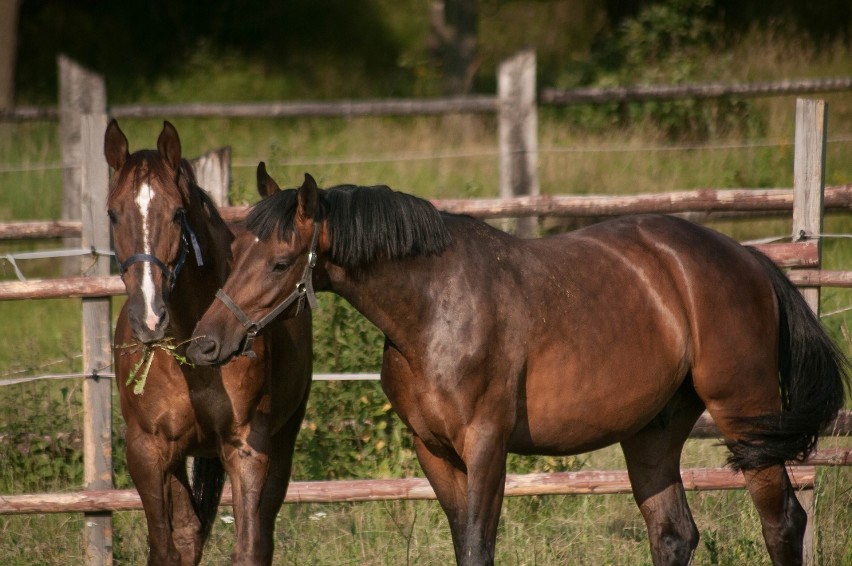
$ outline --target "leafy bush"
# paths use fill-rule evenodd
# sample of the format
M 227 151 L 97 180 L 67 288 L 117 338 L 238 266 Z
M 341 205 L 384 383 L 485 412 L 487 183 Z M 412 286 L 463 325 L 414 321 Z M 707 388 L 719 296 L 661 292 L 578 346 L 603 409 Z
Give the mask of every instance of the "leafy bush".
M 83 477 L 82 438 L 79 425 L 69 414 L 73 408 L 78 408 L 81 401 L 78 388 L 58 387 L 48 383 L 30 383 L 20 388 L 17 397 L 18 407 L 38 407 L 33 413 L 27 410 L 12 411 L 4 421 L 0 441 L 0 488 L 4 492 L 33 492 L 54 490 L 81 486 Z
M 314 383 L 305 420 L 297 442 L 294 477 L 305 479 L 326 479 L 380 477 L 395 477 L 414 474 L 416 467 L 411 438 L 392 409 L 378 382 L 372 381 L 335 381 Z M 315 372 L 347 373 L 376 372 L 380 369 L 383 337 L 379 331 L 340 297 L 325 294 L 320 296 L 321 307 L 314 312 L 314 348 Z
M 725 35 L 722 25 L 714 16 L 712 0 L 667 0 L 649 4 L 634 17 L 623 20 L 611 41 L 604 42 L 582 66 L 571 69 L 561 82 L 566 86 L 589 85 L 599 87 L 676 84 L 708 81 L 706 63 L 722 48 Z M 695 99 L 633 103 L 614 103 L 576 109 L 575 120 L 596 130 L 649 122 L 658 128 L 670 139 L 708 139 L 733 132 L 754 133 L 762 127 L 748 102 L 734 97 L 712 100 Z M 718 81 L 730 80 L 729 76 L 721 76 Z

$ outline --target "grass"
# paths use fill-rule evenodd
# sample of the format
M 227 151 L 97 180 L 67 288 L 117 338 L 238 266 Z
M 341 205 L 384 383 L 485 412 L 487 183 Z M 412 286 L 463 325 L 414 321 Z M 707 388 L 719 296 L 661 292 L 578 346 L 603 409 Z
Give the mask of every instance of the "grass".
M 254 167 L 262 159 L 282 186 L 295 186 L 307 170 L 324 186 L 348 182 L 381 183 L 426 197 L 485 197 L 498 195 L 497 128 L 494 117 L 453 115 L 443 117 L 270 120 L 175 119 L 188 158 L 227 143 L 234 149 L 233 202 L 255 202 Z M 539 115 L 540 183 L 544 194 L 631 194 L 707 188 L 788 187 L 792 185 L 792 148 L 795 101 L 790 97 L 749 101 L 740 128 L 716 133 L 704 148 L 670 140 L 651 122 L 609 123 L 589 108 L 542 108 Z M 436 502 L 378 502 L 373 503 L 284 506 L 276 529 L 276 564 L 445 564 L 453 562 L 447 521 Z M 498 542 L 498 564 L 649 564 L 645 527 L 630 496 L 523 496 L 505 500 Z M 329 476 L 383 477 L 420 472 L 397 418 L 383 409 L 384 397 L 374 384 L 361 386 L 316 384 L 294 474 L 295 479 L 323 479 Z M 79 428 L 82 408 L 78 380 L 0 387 L 0 494 L 76 490 L 80 482 L 79 437 L 60 435 Z M 78 300 L 0 302 L 0 377 L 78 371 L 81 338 Z M 59 217 L 62 201 L 57 124 L 37 122 L 0 125 L 0 221 Z M 746 82 L 788 76 L 827 76 L 848 73 L 852 53 L 847 45 L 831 45 L 820 49 L 755 32 L 740 47 L 707 62 L 707 75 Z M 702 536 L 695 564 L 768 564 L 755 511 L 744 491 L 690 493 L 688 497 Z M 0 563 L 21 566 L 79 562 L 82 515 L 0 516 Z M 852 564 L 852 468 L 821 468 L 818 481 L 816 527 L 822 564 Z M 328 334 L 357 326 L 357 317 L 325 296 L 316 324 L 319 371 L 374 369 L 380 357 L 379 338 L 369 326 L 358 326 L 363 349 L 352 345 L 351 336 Z M 852 93 L 829 94 L 829 144 L 827 148 L 827 185 L 847 183 L 852 179 Z M 146 550 L 146 529 L 142 512 L 115 513 L 114 548 L 117 564 L 143 564 Z M 617 447 L 571 459 L 513 458 L 512 469 L 622 469 L 623 463 Z M 742 239 L 790 234 L 790 219 L 713 222 L 714 227 Z M 227 564 L 235 535 L 223 509 L 205 553 L 204 564 Z M 725 453 L 711 441 L 689 441 L 684 457 L 684 466 L 720 466 Z M 162 120 L 122 120 L 132 148 L 154 147 Z M 323 429 L 322 404 L 338 398 L 347 387 L 351 393 L 337 409 L 358 426 Z M 849 269 L 852 252 L 844 239 L 829 239 L 824 246 L 826 268 Z M 824 289 L 821 310 L 828 314 L 852 305 L 852 295 L 848 289 Z M 822 320 L 848 353 L 850 313 L 838 313 Z M 116 485 L 131 486 L 123 465 L 121 420 L 115 400 Z M 155 99 L 188 98 L 194 79 L 156 85 Z M 55 260 L 24 264 L 28 277 L 56 276 Z M 848 233 L 852 224 L 847 215 L 830 215 L 826 221 L 826 233 Z M 32 248 L 36 244 L 15 242 L 0 245 L 2 253 Z M 233 78 L 222 77 L 215 80 L 221 89 L 235 88 Z M 848 446 L 848 439 L 825 439 L 823 446 Z M 1 262 L 3 279 L 15 277 L 12 268 Z M 370 429 L 378 421 L 389 433 Z M 327 461 L 317 454 L 328 446 Z
M 453 552 L 445 516 L 436 502 L 392 502 L 285 505 L 278 517 L 276 532 L 276 564 L 381 566 L 391 564 L 443 565 L 452 563 Z M 650 564 L 644 524 L 630 495 L 512 497 L 505 500 L 499 533 L 497 563 L 506 565 L 557 564 Z M 769 565 L 764 549 L 757 516 L 745 491 L 688 493 L 688 499 L 702 538 L 693 562 L 697 565 L 742 564 Z M 83 520 L 81 515 L 5 516 L 0 521 L 5 535 L 0 538 L 0 555 L 8 565 L 59 564 L 81 554 L 79 535 Z M 848 468 L 821 469 L 816 494 L 820 511 L 816 517 L 821 564 L 843 565 L 852 563 L 850 526 L 852 471 Z M 145 526 L 142 512 L 121 512 L 114 515 L 114 550 L 117 564 L 139 564 L 145 561 Z M 202 563 L 208 565 L 227 565 L 235 536 L 229 508 L 222 508 Z M 685 460 L 718 466 L 721 454 L 709 441 L 689 441 Z M 619 452 L 614 448 L 590 454 L 589 467 L 621 468 Z

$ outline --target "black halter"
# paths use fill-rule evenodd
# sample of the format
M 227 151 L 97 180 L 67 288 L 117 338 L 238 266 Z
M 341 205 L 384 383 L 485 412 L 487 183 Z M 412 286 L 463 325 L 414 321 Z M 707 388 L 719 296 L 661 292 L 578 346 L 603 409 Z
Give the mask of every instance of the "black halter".
M 293 291 L 280 303 L 267 314 L 256 321 L 252 321 L 248 316 L 221 288 L 217 291 L 216 296 L 236 317 L 247 330 L 247 334 L 243 346 L 236 355 L 238 356 L 245 355 L 249 357 L 255 357 L 251 349 L 254 339 L 261 330 L 293 303 L 297 302 L 296 316 L 301 313 L 306 299 L 310 308 L 314 310 L 317 306 L 317 300 L 313 288 L 312 271 L 316 264 L 317 258 L 316 248 L 320 231 L 320 224 L 315 222 L 315 230 L 312 238 L 311 245 L 301 279 L 297 282 Z
M 184 264 L 190 247 L 192 247 L 196 257 L 197 266 L 203 266 L 203 261 L 200 248 L 195 234 L 187 222 L 185 215 L 181 215 L 181 248 L 179 256 L 173 269 L 154 255 L 142 253 L 133 254 L 122 263 L 115 255 L 118 266 L 120 275 L 123 277 L 129 267 L 135 263 L 144 262 L 151 263 L 160 268 L 164 277 L 168 280 L 170 290 L 174 288 L 178 276 Z

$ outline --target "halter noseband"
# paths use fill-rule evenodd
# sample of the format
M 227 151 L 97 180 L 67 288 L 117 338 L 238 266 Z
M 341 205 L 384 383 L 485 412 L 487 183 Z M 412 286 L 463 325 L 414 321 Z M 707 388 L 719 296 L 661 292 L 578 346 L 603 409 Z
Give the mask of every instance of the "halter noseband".
M 133 254 L 123 262 L 119 261 L 117 255 L 115 256 L 119 271 L 122 278 L 131 265 L 141 262 L 151 263 L 160 268 L 164 276 L 168 281 L 170 291 L 174 288 L 178 276 L 185 262 L 188 251 L 191 245 L 196 257 L 197 266 L 203 266 L 203 261 L 200 248 L 195 234 L 187 221 L 185 216 L 181 216 L 181 251 L 174 268 L 170 268 L 167 264 L 155 256 L 150 254 L 142 253 Z
M 280 303 L 267 314 L 256 321 L 252 321 L 248 316 L 221 288 L 217 291 L 216 296 L 236 317 L 247 331 L 246 338 L 242 347 L 236 355 L 238 356 L 245 355 L 249 357 L 255 357 L 251 349 L 254 339 L 261 330 L 293 303 L 297 302 L 296 316 L 300 315 L 306 299 L 310 309 L 316 309 L 317 301 L 313 288 L 312 271 L 316 264 L 317 258 L 316 248 L 320 231 L 320 224 L 315 221 L 315 228 L 308 257 L 301 278 L 296 284 L 294 290 Z

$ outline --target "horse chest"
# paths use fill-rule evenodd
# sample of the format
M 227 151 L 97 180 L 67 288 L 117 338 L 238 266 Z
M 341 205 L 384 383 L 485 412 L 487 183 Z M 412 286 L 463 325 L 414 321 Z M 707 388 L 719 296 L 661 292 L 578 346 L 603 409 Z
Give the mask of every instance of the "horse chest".
M 228 397 L 220 392 L 209 388 L 199 388 L 190 391 L 190 396 L 192 408 L 196 420 L 203 430 L 218 431 L 228 428 L 229 424 L 233 419 L 233 413 L 228 402 Z
M 144 392 L 138 396 L 132 392 L 133 397 L 127 396 L 126 403 L 132 405 L 135 409 L 123 411 L 127 421 L 135 421 L 144 433 L 161 437 L 170 442 L 174 442 L 194 436 L 195 424 L 195 416 L 188 396 L 184 390 L 183 395 L 165 396 L 145 396 Z
M 465 396 L 459 391 L 450 391 L 417 377 L 410 379 L 401 380 L 400 376 L 383 374 L 383 387 L 396 412 L 411 431 L 433 449 L 459 448 L 465 427 L 472 414 L 471 410 L 462 400 Z

